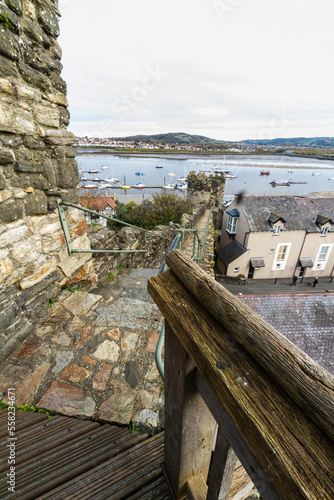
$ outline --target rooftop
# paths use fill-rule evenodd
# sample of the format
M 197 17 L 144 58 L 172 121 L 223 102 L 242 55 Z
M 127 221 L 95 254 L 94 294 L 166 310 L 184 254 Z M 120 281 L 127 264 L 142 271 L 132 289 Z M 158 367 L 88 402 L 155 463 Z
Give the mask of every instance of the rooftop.
M 274 196 L 243 196 L 241 200 L 238 204 L 239 211 L 243 211 L 251 231 L 270 231 L 271 227 L 268 221 L 272 213 L 277 217 L 286 221 L 285 226 L 286 230 L 306 230 L 309 232 L 320 232 L 320 228 L 316 221 L 320 215 L 326 221 L 334 220 L 334 199 L 329 197 L 327 198 L 300 198 L 289 195 L 278 195 Z M 234 207 L 233 203 L 230 207 Z
M 334 331 L 333 327 L 334 307 L 334 294 L 314 294 L 255 295 L 248 295 L 239 298 L 251 308 L 318 363 L 330 372 L 334 374 Z

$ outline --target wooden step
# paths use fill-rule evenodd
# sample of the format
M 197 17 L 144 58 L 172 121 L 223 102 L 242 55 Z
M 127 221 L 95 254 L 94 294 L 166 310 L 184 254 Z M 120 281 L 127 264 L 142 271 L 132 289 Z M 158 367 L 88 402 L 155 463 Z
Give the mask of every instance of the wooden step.
M 0 488 L 2 500 L 64 499 L 90 499 L 106 498 L 116 500 L 127 499 L 166 500 L 171 498 L 167 484 L 162 473 L 163 449 L 163 433 L 150 437 L 146 434 L 137 432 L 133 433 L 126 429 L 117 426 L 62 416 L 56 416 L 49 419 L 47 415 L 20 411 L 16 411 L 15 454 L 16 479 L 15 493 L 8 491 L 7 474 L 9 470 L 8 459 L 8 413 L 7 409 L 0 411 Z

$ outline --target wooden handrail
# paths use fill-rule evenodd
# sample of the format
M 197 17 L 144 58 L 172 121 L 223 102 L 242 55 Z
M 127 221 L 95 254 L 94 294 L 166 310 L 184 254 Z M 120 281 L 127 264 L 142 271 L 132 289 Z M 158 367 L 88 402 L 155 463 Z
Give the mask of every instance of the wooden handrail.
M 266 370 L 284 389 L 333 440 L 334 438 L 333 411 L 334 399 L 334 377 L 299 348 L 258 315 L 248 306 L 242 302 L 212 278 L 193 262 L 179 249 L 169 254 L 166 261 L 169 266 L 187 288 L 196 298 L 219 322 Z
M 166 331 L 165 377 L 166 393 L 166 418 L 165 465 L 176 499 L 185 498 L 187 486 L 190 491 L 201 476 L 206 480 L 209 466 L 208 460 L 214 445 L 215 438 L 211 420 L 205 408 L 209 409 L 227 440 L 264 498 L 277 499 L 334 499 L 334 447 L 328 431 L 333 424 L 333 405 L 332 416 L 325 412 L 325 425 L 316 424 L 305 407 L 292 392 L 286 389 L 287 381 L 272 375 L 261 358 L 246 350 L 230 331 L 237 329 L 239 322 L 242 331 L 247 330 L 243 314 L 250 313 L 236 297 L 232 299 L 223 287 L 216 288 L 213 279 L 201 272 L 199 267 L 188 259 L 179 251 L 174 251 L 170 255 L 168 264 L 175 269 L 149 279 L 148 290 L 167 320 Z M 275 363 L 287 356 L 284 365 L 295 364 L 301 373 L 299 353 L 296 360 L 294 349 L 282 350 L 275 348 Z M 315 364 L 318 375 L 313 380 L 307 372 L 308 382 L 330 390 L 331 376 Z M 208 310 L 213 297 L 207 295 L 211 288 L 214 292 L 215 302 L 228 311 L 218 314 L 219 308 L 215 305 L 216 315 L 223 314 L 225 328 Z M 268 337 L 276 335 L 276 331 L 260 318 L 256 331 L 260 338 L 263 330 Z M 190 275 L 186 278 L 175 265 L 175 261 L 182 262 Z M 200 394 L 206 404 L 204 409 L 195 394 Z M 252 315 L 249 324 L 253 325 L 257 316 L 251 309 Z M 217 487 L 209 483 L 208 492 L 217 491 Z M 221 477 L 229 476 L 223 463 Z M 189 290 L 183 283 L 180 278 L 188 280 Z M 321 409 L 322 396 L 318 396 L 317 403 Z M 219 293 L 224 293 L 224 303 L 220 302 Z M 325 400 L 326 409 L 330 409 L 329 400 Z M 307 359 L 307 367 L 313 366 L 311 360 Z M 233 325 L 228 332 L 229 319 Z M 319 422 L 323 424 L 323 414 Z M 216 473 L 209 478 L 217 477 Z

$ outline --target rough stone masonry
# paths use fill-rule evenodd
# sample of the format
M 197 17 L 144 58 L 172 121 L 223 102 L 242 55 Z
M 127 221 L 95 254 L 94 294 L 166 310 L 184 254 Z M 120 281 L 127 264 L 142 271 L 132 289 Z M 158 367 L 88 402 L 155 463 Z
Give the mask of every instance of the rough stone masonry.
M 93 275 L 90 254 L 68 255 L 56 207 L 56 198 L 77 203 L 78 166 L 75 159 L 74 134 L 66 130 L 69 122 L 68 102 L 66 96 L 66 84 L 61 76 L 61 49 L 56 40 L 59 34 L 59 13 L 57 0 L 0 0 L 0 346 L 0 356 L 13 348 L 31 330 L 31 321 L 47 312 L 46 305 L 58 286 L 76 277 L 83 279 Z M 74 248 L 90 248 L 85 218 L 82 212 L 72 209 L 67 211 L 67 217 Z

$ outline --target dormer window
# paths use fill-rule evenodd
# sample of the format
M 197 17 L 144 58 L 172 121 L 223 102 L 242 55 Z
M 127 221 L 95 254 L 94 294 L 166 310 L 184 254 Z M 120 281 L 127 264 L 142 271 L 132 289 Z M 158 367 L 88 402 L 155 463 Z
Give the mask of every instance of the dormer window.
M 325 216 L 318 214 L 316 218 L 315 222 L 320 230 L 321 236 L 326 236 L 328 233 L 330 229 L 332 224 L 334 224 L 333 220 Z
M 236 234 L 237 228 L 238 218 L 240 215 L 239 211 L 235 209 L 231 211 L 227 211 L 228 216 L 227 220 L 227 224 L 226 231 L 230 234 Z
M 273 235 L 279 235 L 282 230 L 284 229 L 284 225 L 286 221 L 280 216 L 276 214 L 272 213 L 271 213 L 268 218 L 268 222 L 273 230 Z

